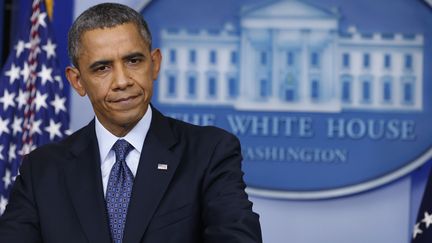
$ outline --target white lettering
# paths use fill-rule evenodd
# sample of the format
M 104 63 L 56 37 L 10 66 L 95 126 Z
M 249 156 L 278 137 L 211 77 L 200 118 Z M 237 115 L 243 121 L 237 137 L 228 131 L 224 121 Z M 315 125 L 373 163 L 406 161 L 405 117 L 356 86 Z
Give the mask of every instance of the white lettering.
M 279 136 L 281 135 L 287 137 L 300 137 L 305 138 L 314 136 L 313 127 L 313 120 L 309 117 L 287 117 L 265 116 L 261 116 L 251 115 L 247 116 L 237 115 L 228 115 L 227 117 L 229 126 L 230 126 L 232 132 L 238 135 L 244 135 L 249 134 L 255 136 Z
M 288 162 L 311 163 L 344 163 L 348 161 L 348 151 L 344 149 L 333 149 L 290 147 L 267 146 L 263 146 L 249 147 L 247 146 L 243 148 L 243 155 L 246 161 L 259 161 Z
M 337 119 L 329 118 L 327 121 L 327 138 L 352 139 L 362 139 L 367 138 L 375 140 L 398 140 L 396 139 L 407 141 L 416 139 L 415 130 L 415 122 L 411 120 L 398 120 L 394 119 L 390 120 L 376 120 L 372 119 L 364 120 L 358 118 L 348 119 L 342 119 L 344 118 Z

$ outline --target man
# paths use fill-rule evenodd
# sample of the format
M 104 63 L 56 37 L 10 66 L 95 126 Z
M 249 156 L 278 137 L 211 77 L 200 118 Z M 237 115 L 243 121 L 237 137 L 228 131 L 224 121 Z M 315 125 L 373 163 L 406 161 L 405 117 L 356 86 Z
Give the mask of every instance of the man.
M 240 146 L 238 140 L 232 135 L 214 127 L 198 127 L 165 117 L 150 105 L 154 81 L 158 76 L 161 60 L 160 49 L 151 50 L 151 36 L 147 26 L 141 15 L 128 7 L 117 4 L 100 4 L 85 11 L 74 23 L 69 33 L 68 50 L 73 66 L 66 69 L 66 76 L 75 90 L 82 96 L 88 95 L 96 116 L 89 124 L 60 143 L 44 146 L 25 157 L 13 189 L 8 206 L 0 221 L 0 242 L 54 242 L 68 243 L 93 242 L 97 243 L 110 242 L 180 243 L 211 242 L 219 243 L 238 242 L 262 242 L 258 215 L 252 212 L 252 205 L 244 191 L 245 185 L 242 178 Z

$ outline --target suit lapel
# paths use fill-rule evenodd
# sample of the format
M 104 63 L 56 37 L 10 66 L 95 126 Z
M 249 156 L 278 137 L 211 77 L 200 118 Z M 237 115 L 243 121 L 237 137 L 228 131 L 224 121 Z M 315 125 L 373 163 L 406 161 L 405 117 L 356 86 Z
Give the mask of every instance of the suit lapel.
M 144 143 L 136 177 L 135 177 L 132 195 L 130 201 L 124 235 L 124 242 L 140 242 L 146 229 L 162 198 L 165 193 L 179 163 L 179 156 L 175 156 L 171 149 L 177 142 L 172 132 L 168 122 L 157 110 L 153 108 L 153 116 L 150 128 Z M 168 170 L 158 169 L 158 164 L 166 164 Z
M 84 231 L 87 236 L 89 242 L 111 242 L 105 204 L 103 195 L 103 191 L 99 159 L 99 153 L 93 121 L 83 129 L 82 133 L 72 142 L 71 147 L 72 158 L 66 162 L 64 166 L 66 181 L 71 198 L 72 203 L 76 211 L 79 220 Z

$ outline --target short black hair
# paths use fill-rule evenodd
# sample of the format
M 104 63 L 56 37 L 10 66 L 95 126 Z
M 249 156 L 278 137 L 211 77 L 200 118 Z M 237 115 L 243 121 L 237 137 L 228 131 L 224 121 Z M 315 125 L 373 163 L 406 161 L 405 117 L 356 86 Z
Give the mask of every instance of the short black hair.
M 88 31 L 100 28 L 110 28 L 127 23 L 131 23 L 135 24 L 144 40 L 149 46 L 151 49 L 152 41 L 151 34 L 147 24 L 142 15 L 130 7 L 121 4 L 113 3 L 102 3 L 92 7 L 83 12 L 73 23 L 68 33 L 68 53 L 70 60 L 74 66 L 78 67 L 78 63 L 79 47 L 82 35 L 87 31 Z

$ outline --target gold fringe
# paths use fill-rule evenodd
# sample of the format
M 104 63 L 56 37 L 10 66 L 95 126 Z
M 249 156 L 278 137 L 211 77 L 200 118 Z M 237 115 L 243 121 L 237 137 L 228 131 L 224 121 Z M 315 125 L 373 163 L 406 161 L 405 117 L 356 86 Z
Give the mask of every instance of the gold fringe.
M 45 3 L 49 18 L 52 19 L 53 13 L 54 0 L 45 0 Z

